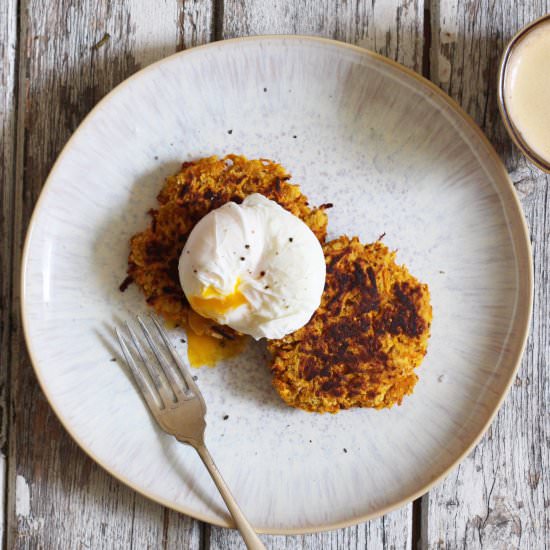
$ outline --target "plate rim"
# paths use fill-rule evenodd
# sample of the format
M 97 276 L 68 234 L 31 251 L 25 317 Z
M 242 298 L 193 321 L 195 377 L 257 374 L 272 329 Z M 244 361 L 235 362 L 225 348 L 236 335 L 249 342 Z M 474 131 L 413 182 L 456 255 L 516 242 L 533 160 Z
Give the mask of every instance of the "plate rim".
M 157 503 L 202 522 L 225 528 L 235 528 L 234 523 L 219 520 L 150 493 L 110 467 L 97 457 L 92 448 L 87 445 L 70 428 L 62 413 L 54 403 L 38 366 L 38 354 L 33 347 L 29 332 L 29 320 L 26 313 L 27 296 L 26 289 L 30 245 L 35 229 L 37 216 L 57 168 L 75 138 L 96 112 L 114 95 L 130 82 L 172 58 L 193 55 L 198 51 L 213 50 L 237 43 L 250 42 L 285 41 L 298 44 L 305 42 L 320 43 L 332 48 L 345 49 L 371 58 L 397 70 L 417 81 L 426 91 L 430 91 L 445 102 L 468 126 L 481 140 L 495 165 L 495 172 L 499 171 L 507 184 L 502 188 L 508 191 L 512 206 L 520 220 L 521 235 L 517 235 L 529 260 L 525 265 L 517 265 L 518 272 L 527 275 L 527 287 L 524 291 L 528 296 L 528 302 L 518 306 L 524 310 L 522 331 L 517 339 L 519 346 L 511 361 L 513 365 L 501 395 L 479 431 L 463 451 L 446 469 L 411 495 L 373 512 L 353 516 L 345 520 L 304 528 L 258 528 L 257 533 L 272 535 L 298 535 L 322 532 L 344 528 L 378 518 L 410 503 L 431 490 L 456 468 L 479 442 L 490 426 L 508 394 L 520 366 L 527 342 L 533 311 L 534 272 L 532 250 L 526 218 L 510 177 L 505 166 L 490 141 L 473 119 L 456 101 L 428 79 L 394 60 L 363 47 L 324 37 L 297 34 L 263 35 L 241 37 L 208 43 L 171 54 L 141 69 L 118 84 L 94 106 L 79 124 L 59 153 L 49 172 L 35 204 L 26 232 L 20 267 L 20 310 L 24 339 L 33 369 L 41 390 L 62 426 L 84 453 L 109 474 L 139 494 Z

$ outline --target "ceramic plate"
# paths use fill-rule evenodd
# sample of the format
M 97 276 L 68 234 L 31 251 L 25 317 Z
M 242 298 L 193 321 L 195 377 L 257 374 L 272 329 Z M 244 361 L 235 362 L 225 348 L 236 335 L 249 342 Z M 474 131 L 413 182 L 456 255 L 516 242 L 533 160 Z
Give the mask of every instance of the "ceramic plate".
M 129 237 L 149 223 L 146 214 L 166 176 L 176 171 L 181 161 L 230 152 L 281 161 L 314 204 L 335 203 L 329 214 L 329 237 L 347 233 L 370 243 L 385 233 L 384 240 L 417 277 L 429 284 L 433 302 L 433 329 L 426 360 L 418 370 L 420 379 L 414 394 L 393 410 L 354 410 L 318 416 L 286 407 L 274 392 L 261 346 L 250 346 L 241 357 L 195 373 L 208 405 L 207 443 L 227 481 L 254 525 L 263 532 L 294 533 L 339 527 L 380 515 L 421 494 L 456 465 L 488 426 L 512 380 L 524 346 L 531 309 L 532 266 L 525 222 L 506 171 L 491 146 L 472 122 L 445 94 L 409 70 L 366 50 L 327 40 L 296 37 L 262 37 L 217 43 L 177 54 L 145 69 L 115 89 L 90 114 L 66 146 L 49 177 L 33 217 L 25 248 L 22 285 L 25 332 L 37 376 L 54 410 L 79 445 L 110 473 L 154 500 L 207 522 L 225 526 L 231 522 L 219 495 L 195 452 L 158 430 L 122 366 L 111 330 L 114 323 L 145 309 L 143 298 L 134 287 L 122 294 L 117 288 L 125 276 Z M 173 340 L 185 352 L 175 330 Z

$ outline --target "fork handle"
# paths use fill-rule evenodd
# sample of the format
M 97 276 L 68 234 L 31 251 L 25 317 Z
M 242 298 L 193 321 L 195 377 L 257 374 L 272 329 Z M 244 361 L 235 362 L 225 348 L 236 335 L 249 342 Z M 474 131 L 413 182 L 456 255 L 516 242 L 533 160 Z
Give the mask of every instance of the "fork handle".
M 208 450 L 205 445 L 197 445 L 195 448 L 217 487 L 246 545 L 248 550 L 265 550 L 265 547 L 239 507 L 228 487 L 223 479 Z

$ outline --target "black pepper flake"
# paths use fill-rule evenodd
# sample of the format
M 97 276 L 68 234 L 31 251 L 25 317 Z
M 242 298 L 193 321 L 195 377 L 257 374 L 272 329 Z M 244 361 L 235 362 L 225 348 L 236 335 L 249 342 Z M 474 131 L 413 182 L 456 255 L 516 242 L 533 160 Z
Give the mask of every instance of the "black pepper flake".
M 348 452 L 346 448 L 343 448 L 343 452 L 346 453 Z
M 192 376 L 193 381 L 197 381 L 198 380 L 198 376 L 194 375 L 196 376 Z
M 158 154 L 157 156 L 156 154 L 154 157 L 154 160 L 158 160 L 159 158 Z
M 295 135 L 291 136 L 295 139 L 297 138 L 297 135 Z
M 190 251 L 188 250 L 187 249 L 186 254 L 190 254 Z
M 181 343 L 185 343 L 187 341 L 183 338 L 181 338 L 180 341 Z
M 384 231 L 378 238 L 377 240 L 380 241 L 386 236 L 386 234 Z
M 267 88 L 265 86 L 263 89 L 264 92 L 267 92 Z
M 263 289 L 267 289 L 265 290 L 269 289 L 269 285 L 267 285 L 263 287 L 265 288 Z
M 229 129 L 227 133 L 231 135 L 233 132 L 233 131 L 231 128 L 230 131 Z
M 227 414 L 223 416 L 223 420 L 227 420 L 229 418 L 229 414 L 228 416 Z
M 289 242 L 293 242 L 293 238 L 291 236 L 289 239 Z
M 116 358 L 114 357 L 109 360 L 112 362 L 116 362 Z
M 260 277 L 264 277 L 266 273 L 265 271 L 261 271 L 260 273 Z
M 129 276 L 127 276 L 121 284 L 120 283 L 119 290 L 122 292 L 124 292 L 133 281 L 133 277 Z
M 194 268 L 193 273 L 195 273 L 196 275 L 197 271 L 196 268 L 195 270 Z
M 310 438 L 309 443 L 312 443 L 312 440 Z
M 244 259 L 246 258 L 241 256 L 240 259 L 242 261 L 246 260 Z
M 247 243 L 245 246 L 245 249 L 249 249 L 250 247 L 249 243 L 248 245 Z

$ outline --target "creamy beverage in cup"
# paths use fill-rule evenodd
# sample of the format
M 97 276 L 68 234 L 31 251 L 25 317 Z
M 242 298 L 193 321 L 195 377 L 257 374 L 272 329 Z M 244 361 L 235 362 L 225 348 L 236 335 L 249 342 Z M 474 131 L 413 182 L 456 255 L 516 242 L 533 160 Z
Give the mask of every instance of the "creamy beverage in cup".
M 550 164 L 550 20 L 546 20 L 527 32 L 512 48 L 506 67 L 503 90 L 503 99 L 509 119 L 524 143 L 533 153 Z

